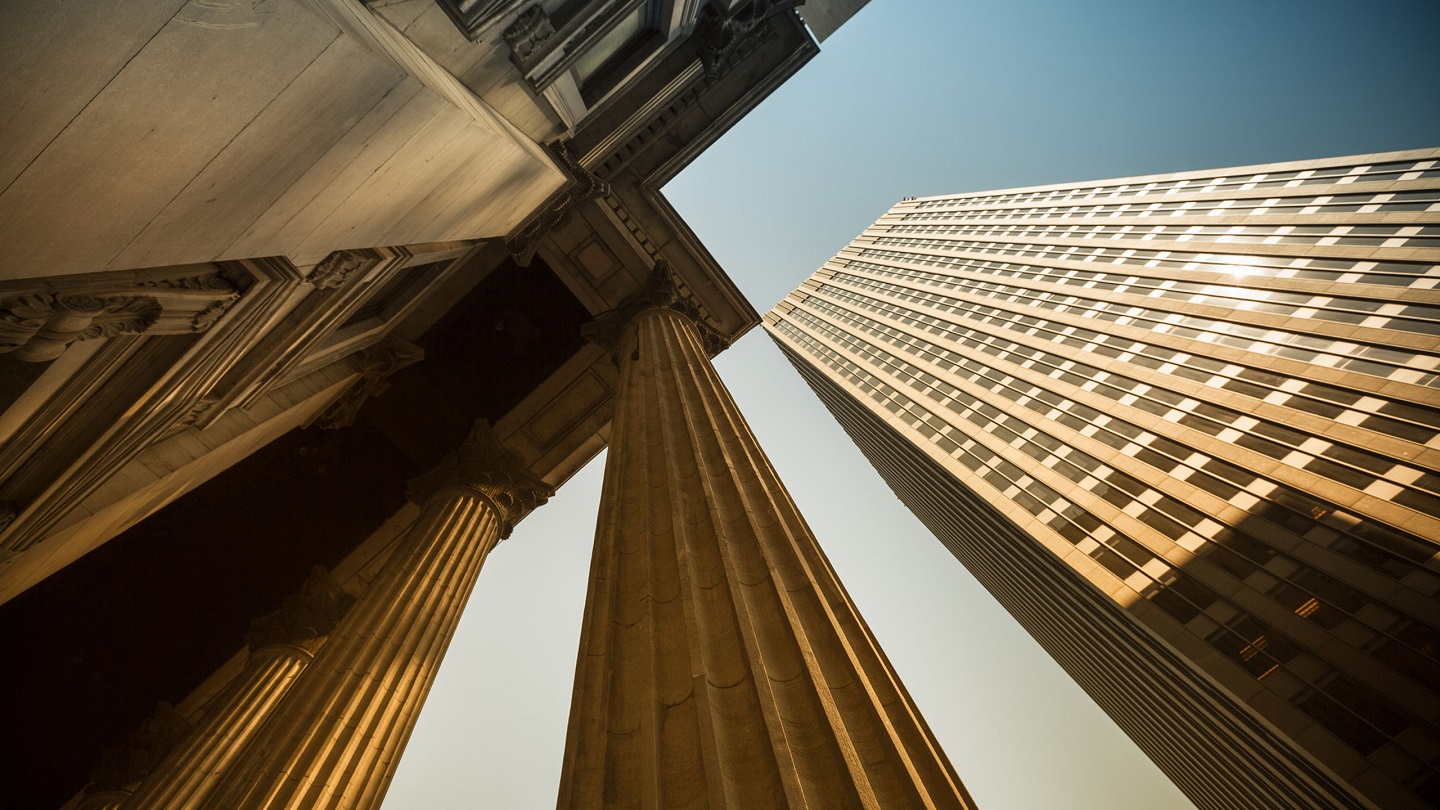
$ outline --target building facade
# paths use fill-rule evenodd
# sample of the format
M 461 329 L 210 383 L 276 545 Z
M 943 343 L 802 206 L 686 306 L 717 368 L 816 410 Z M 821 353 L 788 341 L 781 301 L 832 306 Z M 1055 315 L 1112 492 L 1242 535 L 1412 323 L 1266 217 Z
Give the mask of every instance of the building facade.
M 1201 807 L 1402 807 L 1440 802 L 1440 352 L 1440 149 L 903 200 L 765 315 L 766 329 L 897 495 L 1181 788 Z
M 561 806 L 589 807 L 596 795 L 639 806 L 857 805 L 874 796 L 894 806 L 970 807 L 969 798 L 723 391 L 708 360 L 760 319 L 659 189 L 802 66 L 864 0 L 780 0 L 147 0 L 125 3 L 12 3 L 1 12 L 0 235 L 0 681 L 0 807 L 377 808 L 488 552 L 617 433 L 605 510 L 626 530 L 598 536 L 592 605 L 580 660 Z M 620 492 L 663 489 L 689 511 L 672 527 L 615 501 Z M 745 550 L 740 569 L 683 570 L 720 547 Z M 628 418 L 660 391 L 672 406 L 665 419 Z M 697 445 L 668 465 L 646 455 L 658 442 Z M 733 504 L 776 518 L 761 525 L 734 520 Z M 632 684 L 614 695 L 588 684 Z

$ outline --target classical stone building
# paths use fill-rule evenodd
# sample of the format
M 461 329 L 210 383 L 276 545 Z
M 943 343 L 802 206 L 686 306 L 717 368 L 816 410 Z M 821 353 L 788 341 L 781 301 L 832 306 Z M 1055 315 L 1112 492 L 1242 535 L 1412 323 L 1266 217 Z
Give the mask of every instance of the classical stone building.
M 578 676 L 561 806 L 591 807 L 603 796 L 653 806 L 703 799 L 716 806 L 968 806 L 969 799 L 711 370 L 708 358 L 760 320 L 658 189 L 806 62 L 862 1 L 730 0 L 151 0 L 123 3 L 11 3 L 1 12 L 0 309 L 0 711 L 0 807 L 376 807 L 488 550 L 614 437 L 584 643 L 593 654 Z
M 903 200 L 766 315 L 766 328 L 898 496 L 1200 807 L 1411 807 L 1440 802 L 1440 355 L 1440 149 Z

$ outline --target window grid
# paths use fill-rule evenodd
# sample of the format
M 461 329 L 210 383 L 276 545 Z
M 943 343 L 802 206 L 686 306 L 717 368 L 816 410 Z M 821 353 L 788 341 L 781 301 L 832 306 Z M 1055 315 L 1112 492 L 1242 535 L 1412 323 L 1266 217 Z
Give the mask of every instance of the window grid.
M 1440 225 L 1404 224 L 1244 225 L 1142 225 L 1130 224 L 1100 225 L 1088 223 L 1054 224 L 1033 224 L 1003 226 L 922 224 L 881 226 L 886 234 L 946 234 L 1009 239 L 1034 238 L 1085 240 L 1201 241 L 1228 244 L 1368 245 L 1433 249 L 1440 246 Z
M 977 321 L 1003 313 L 1000 317 L 1032 327 L 1045 322 L 1044 330 L 1058 336 L 1050 339 L 1066 343 L 1068 337 L 1079 337 L 1081 349 L 1115 357 L 1127 352 L 1127 361 L 1154 369 L 1167 364 L 1176 366 L 1182 375 L 1210 386 L 1246 393 L 1257 398 L 1288 403 L 1297 399 L 1285 388 L 1294 387 L 1316 399 L 1347 406 L 1363 402 L 1373 408 L 1404 419 L 1408 422 L 1377 415 L 1372 411 L 1345 408 L 1324 414 L 1334 418 L 1346 414 L 1344 421 L 1422 444 L 1440 433 L 1440 411 L 1398 402 L 1319 383 L 1299 383 L 1298 379 L 1265 369 L 1257 369 L 1097 332 L 1090 330 L 982 305 L 956 306 L 958 312 L 977 314 Z M 851 262 L 846 271 L 838 271 L 832 278 L 839 280 L 856 275 L 853 270 L 867 278 L 877 277 L 924 281 L 927 276 L 940 280 L 926 284 L 927 288 L 958 288 L 962 285 L 949 277 L 862 262 Z M 943 297 L 938 308 L 947 311 L 955 302 Z M 1137 354 L 1162 361 L 1158 364 L 1134 359 Z M 1114 348 L 1096 348 L 1111 343 Z M 1306 405 L 1313 413 L 1316 405 Z
M 1032 367 L 1119 402 L 1133 396 L 1138 401 L 1122 403 L 1143 407 L 1142 401 L 1152 403 L 1147 410 L 1172 421 L 1219 437 L 1229 429 L 1245 434 L 1235 438 L 1236 444 L 1363 491 L 1381 482 L 1416 482 L 1398 488 L 1412 491 L 1396 497 L 1404 506 L 1440 518 L 1440 476 L 1357 447 L 1337 443 L 1226 407 L 1188 399 L 1184 393 L 1147 384 L 1135 379 L 992 335 L 934 319 L 940 324 L 928 330 L 1028 368 Z M 1014 313 L 996 310 L 972 321 L 997 325 L 1010 331 L 1031 334 L 1048 333 L 1052 342 L 1070 342 L 1071 338 L 1043 321 L 1027 325 Z M 862 289 L 874 289 L 866 279 L 840 274 L 834 280 L 845 280 Z M 909 321 L 922 312 L 891 305 L 893 313 Z M 835 286 L 835 294 L 869 303 L 875 301 Z M 917 296 L 885 290 L 889 296 L 913 301 Z
M 1371 376 L 1440 388 L 1440 355 L 1415 351 L 1400 351 L 1386 346 L 1362 344 L 1306 333 L 1267 327 L 1252 327 L 1217 319 L 1106 301 L 1101 298 L 1042 291 L 997 284 L 970 294 L 1060 312 L 1073 312 L 1081 317 L 1098 319 L 1191 339 L 1329 367 L 1340 368 Z M 926 296 L 944 308 L 958 305 L 955 299 L 930 293 L 913 293 Z M 888 284 L 898 290 L 908 290 L 898 285 Z
M 1318 184 L 1342 185 L 1355 182 L 1389 182 L 1440 177 L 1440 170 L 1434 170 L 1437 160 L 1425 159 L 1416 161 L 1408 160 L 1366 165 L 1325 167 L 1314 169 L 1266 172 L 1236 177 L 1223 176 L 1166 181 L 1136 182 L 1113 185 L 1109 184 L 1027 192 L 1021 191 L 999 194 L 945 198 L 920 202 L 914 208 L 921 209 L 1022 202 L 1055 202 L 1079 200 L 1125 198 L 1152 194 L 1203 193 L 1273 187 L 1294 187 Z
M 1430 545 L 1401 531 L 1366 523 L 1334 504 L 1322 502 L 1268 479 L 1264 479 L 1272 491 L 1264 498 L 1283 508 L 1275 521 L 1290 530 L 1331 546 L 1344 555 L 1397 580 L 1414 572 L 1415 564 L 1430 560 L 1434 552 Z M 895 304 L 836 288 L 825 291 L 843 300 L 847 295 L 852 305 L 895 319 L 916 324 L 919 328 L 936 333 L 949 332 L 958 336 L 954 339 L 966 346 L 995 354 L 980 341 L 995 337 L 982 332 L 952 332 L 956 327 L 935 317 L 902 308 Z M 1219 459 L 1212 459 L 1215 466 L 1207 465 L 1206 469 L 1226 470 L 1222 475 L 1243 488 L 1261 479 Z M 968 359 L 959 354 L 937 347 L 941 357 L 950 363 L 959 365 Z M 1046 392 L 1038 397 L 1056 402 L 1070 401 L 1052 392 Z M 1424 592 L 1431 593 L 1440 581 L 1430 577 L 1431 586 Z M 1007 360 L 1009 351 L 995 355 L 1000 359 Z M 1350 538 L 1338 532 L 1350 532 Z M 1340 530 L 1331 533 L 1326 527 Z
M 1277 372 L 1191 354 L 1078 327 L 1056 323 L 1050 331 L 1066 337 L 1051 338 L 1066 343 L 1075 338 L 1080 349 L 1156 369 L 1176 374 L 1209 386 L 1240 392 L 1256 398 L 1326 417 L 1344 424 L 1355 425 L 1423 445 L 1440 433 L 1440 411 L 1281 374 Z M 923 278 L 924 274 L 862 261 L 851 261 L 847 268 L 882 277 Z M 1021 316 L 1020 323 L 1032 326 L 1040 321 L 1029 316 Z M 930 286 L 946 286 L 944 280 Z
M 1100 553 L 1100 543 L 1087 553 L 1122 579 L 1138 575 L 1150 580 L 1142 594 L 1184 624 L 1215 613 L 1232 615 L 1224 624 L 1206 618 L 1206 626 L 1214 628 L 1202 636 L 1208 644 L 1331 730 L 1358 724 L 1366 733 L 1341 737 L 1364 755 L 1410 728 L 1412 717 L 1359 683 L 1302 650 L 1294 641 L 1234 606 L 1197 581 L 1173 569 L 1162 574 L 1163 582 L 1151 578 L 1130 560 L 1145 551 L 1119 542 L 1120 534 L 1048 487 L 1038 491 L 1045 497 L 1014 498 L 1023 483 L 1039 483 L 969 436 L 950 454 L 1031 514 L 1049 516 L 1052 527 L 1074 526 L 1081 543 L 1101 537 L 1110 542 L 1108 553 Z M 784 320 L 777 327 L 854 384 L 881 395 L 876 401 L 893 413 L 909 415 L 912 426 L 929 425 L 938 417 L 899 391 Z M 889 373 L 892 369 L 908 375 L 905 361 L 879 350 L 831 326 L 829 334 Z M 972 422 L 983 427 L 986 419 L 1007 418 L 993 406 L 990 413 L 980 412 Z M 1306 664 L 1302 671 L 1289 670 L 1288 664 L 1297 661 Z M 1419 737 L 1434 738 L 1415 727 Z M 806 317 L 806 313 L 795 311 L 790 316 Z M 1075 522 L 1083 514 L 1090 519 Z
M 1123 247 L 1084 247 L 1067 245 L 997 244 L 992 242 L 957 240 L 933 243 L 936 248 L 956 252 L 1019 256 L 1082 263 L 1134 264 L 1149 268 L 1163 267 L 1230 275 L 1240 275 L 1428 288 L 1440 277 L 1440 265 L 1423 262 L 1315 257 L 1272 256 L 1259 254 L 1191 252 L 1171 249 L 1157 250 Z M 861 256 L 881 257 L 924 265 L 968 268 L 988 266 L 1034 267 L 1030 265 L 1013 265 L 913 251 L 901 251 L 867 248 L 860 251 Z M 875 244 L 912 247 L 932 245 L 930 241 L 877 236 Z
M 804 306 L 824 313 L 897 346 L 901 351 L 983 386 L 1051 420 L 1086 434 L 1163 472 L 1186 481 L 1222 499 L 1231 501 L 1240 491 L 1270 488 L 1270 482 L 1257 485 L 1262 479 L 1197 448 L 1147 431 L 1142 427 L 1116 419 L 1075 400 L 1020 380 L 998 369 L 915 336 L 841 308 L 825 300 L 811 297 Z M 923 373 L 917 390 L 941 394 L 933 398 L 945 404 L 953 387 Z M 1431 556 L 1430 548 L 1416 537 L 1412 544 L 1411 560 L 1422 563 Z M 1275 552 L 1252 554 L 1260 565 L 1268 561 Z M 985 351 L 985 346 L 967 341 L 963 344 Z M 1058 373 L 1061 379 L 1073 375 L 1065 371 Z M 1189 508 L 1177 503 L 1172 511 Z
M 1364 326 L 1368 328 L 1383 328 L 1427 334 L 1440 334 L 1440 306 L 1397 302 L 1392 299 L 1365 298 L 1297 292 L 1269 288 L 1164 279 L 1133 275 L 1048 268 L 1028 272 L 1009 272 L 1001 274 L 987 274 L 988 278 L 1001 275 L 1053 284 L 1194 303 L 1224 306 L 1234 309 L 1303 318 L 1315 318 Z M 994 282 L 924 271 L 898 271 L 890 275 L 925 280 L 928 286 L 966 291 L 976 289 L 1008 289 Z M 851 261 L 848 266 L 858 265 L 877 271 L 889 271 L 893 269 L 867 262 Z
M 1213 200 L 1127 203 L 1116 205 L 1082 205 L 939 212 L 925 211 L 903 214 L 901 221 L 1001 221 L 1015 219 L 1052 219 L 1175 216 L 1259 215 L 1272 214 L 1383 213 L 1406 211 L 1440 211 L 1440 189 L 1418 190 L 1372 194 L 1345 194 Z

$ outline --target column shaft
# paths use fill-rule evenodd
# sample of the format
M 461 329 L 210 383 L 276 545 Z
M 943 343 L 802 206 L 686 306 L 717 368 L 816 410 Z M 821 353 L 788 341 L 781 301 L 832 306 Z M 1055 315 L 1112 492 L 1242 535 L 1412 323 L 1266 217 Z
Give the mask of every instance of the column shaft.
M 621 384 L 608 459 L 559 800 L 560 808 L 629 807 L 834 808 L 972 807 L 969 796 L 788 496 L 702 349 L 700 333 L 688 317 L 669 310 L 651 310 L 637 315 L 620 335 Z
M 125 807 L 150 810 L 191 808 L 205 798 L 311 659 L 310 653 L 300 647 L 277 645 L 255 652 L 240 675 L 216 697 L 202 722 L 135 791 Z
M 249 656 L 242 671 L 207 703 L 194 729 L 171 747 L 168 755 L 144 777 L 125 806 L 139 810 L 180 810 L 197 806 L 212 790 L 308 664 L 327 635 L 334 630 L 354 599 L 340 588 L 324 568 L 315 567 L 298 592 L 286 598 L 277 610 L 253 621 L 246 637 Z
M 419 518 L 402 539 L 389 561 L 343 620 L 203 806 L 210 808 L 369 808 L 378 806 L 485 558 L 502 533 L 502 517 L 490 497 L 474 489 L 447 486 L 427 499 Z

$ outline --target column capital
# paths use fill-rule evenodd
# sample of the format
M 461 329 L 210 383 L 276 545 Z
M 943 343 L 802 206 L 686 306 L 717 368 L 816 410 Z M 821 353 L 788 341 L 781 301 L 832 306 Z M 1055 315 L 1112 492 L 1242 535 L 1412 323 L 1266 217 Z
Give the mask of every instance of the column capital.
M 707 354 L 714 355 L 729 347 L 729 341 L 706 322 L 698 307 L 685 295 L 667 262 L 658 260 L 650 275 L 639 289 L 628 296 L 614 309 L 600 314 L 582 327 L 582 335 L 587 339 L 613 351 L 617 350 L 628 326 L 640 315 L 656 311 L 667 311 L 677 313 L 690 321 L 697 331 Z
M 454 488 L 470 489 L 481 494 L 494 505 L 501 519 L 501 538 L 508 537 L 516 524 L 532 510 L 546 502 L 556 490 L 537 477 L 522 463 L 501 445 L 488 421 L 480 418 L 475 423 L 466 439 L 434 469 L 411 480 L 407 489 L 407 496 L 411 501 L 422 505 L 437 493 Z
M 173 745 L 190 731 L 191 724 L 167 702 L 159 702 L 152 713 L 130 736 L 122 745 L 103 751 L 99 763 L 90 772 L 88 794 L 101 794 L 113 791 L 130 791 L 163 759 Z
M 253 620 L 246 634 L 246 641 L 250 648 L 252 656 L 261 649 L 279 645 L 292 646 L 311 652 L 318 641 L 333 631 L 355 601 L 353 597 L 342 590 L 325 568 L 316 565 L 298 592 L 283 599 L 279 609 Z

